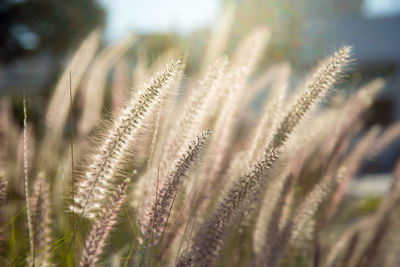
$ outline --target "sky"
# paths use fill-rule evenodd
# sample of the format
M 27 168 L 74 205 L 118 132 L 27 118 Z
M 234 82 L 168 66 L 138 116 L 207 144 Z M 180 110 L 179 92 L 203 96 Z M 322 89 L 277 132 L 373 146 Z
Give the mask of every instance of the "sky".
M 363 9 L 363 13 L 366 17 L 373 18 L 386 17 L 398 15 L 400 14 L 400 0 L 364 0 Z
M 180 34 L 188 34 L 195 30 L 210 27 L 217 19 L 222 9 L 222 0 L 99 0 L 106 9 L 107 16 L 106 21 L 107 23 L 105 37 L 106 41 L 112 42 L 122 38 L 129 32 L 148 33 L 157 33 L 174 32 Z M 400 14 L 400 0 L 364 0 L 361 12 L 366 18 L 373 18 L 386 17 Z
M 159 33 L 172 31 L 181 34 L 188 34 L 194 30 L 208 27 L 216 21 L 222 9 L 222 1 L 218 0 L 125 0 L 99 0 L 106 9 L 107 14 L 106 23 L 106 40 L 113 41 L 120 39 L 128 32 L 132 31 L 142 33 Z

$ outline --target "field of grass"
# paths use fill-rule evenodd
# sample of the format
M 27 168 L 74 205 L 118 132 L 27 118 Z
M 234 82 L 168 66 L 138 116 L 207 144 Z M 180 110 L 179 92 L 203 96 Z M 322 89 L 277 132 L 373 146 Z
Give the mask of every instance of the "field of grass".
M 345 46 L 319 62 L 299 84 L 292 83 L 290 63 L 285 62 L 274 64 L 266 70 L 258 70 L 258 64 L 272 36 L 267 28 L 257 26 L 237 47 L 236 51 L 229 56 L 224 54 L 231 19 L 224 18 L 211 37 L 197 73 L 185 74 L 186 52 L 170 49 L 151 65 L 141 56 L 130 66 L 124 61 L 125 53 L 135 45 L 136 37 L 129 37 L 110 47 L 99 49 L 100 33 L 97 29 L 85 39 L 70 59 L 53 91 L 45 113 L 31 121 L 31 95 L 24 95 L 16 115 L 10 98 L 1 98 L 0 107 L 0 266 L 341 266 L 400 266 L 399 243 L 400 162 L 393 171 L 391 188 L 382 198 L 370 198 L 357 202 L 347 201 L 346 194 L 350 181 L 356 177 L 362 163 L 373 161 L 400 136 L 400 123 L 384 129 L 377 125 L 367 128 L 364 124 L 365 115 L 385 83 L 379 77 L 355 90 L 339 90 L 347 87 L 346 77 L 354 67 L 351 47 Z M 112 83 L 108 84 L 109 72 L 113 69 Z

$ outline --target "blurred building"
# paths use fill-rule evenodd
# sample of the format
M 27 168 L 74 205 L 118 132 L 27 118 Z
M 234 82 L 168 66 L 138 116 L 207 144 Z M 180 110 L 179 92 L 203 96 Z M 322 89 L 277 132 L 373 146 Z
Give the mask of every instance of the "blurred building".
M 364 83 L 378 77 L 384 77 L 387 83 L 383 91 L 375 102 L 371 109 L 370 124 L 379 124 L 385 127 L 400 120 L 400 1 L 386 0 L 371 0 L 359 1 L 337 0 L 328 2 L 324 0 L 321 5 L 311 5 L 305 14 L 308 19 L 302 26 L 302 35 L 301 47 L 304 62 L 312 62 L 315 57 L 315 51 L 334 50 L 343 45 L 352 45 L 354 50 L 355 68 L 359 82 Z M 398 141 L 390 146 L 374 163 L 366 162 L 362 172 L 389 172 L 400 157 L 400 142 Z
M 60 56 L 52 57 L 50 52 L 43 52 L 28 58 L 20 58 L 0 67 L 0 92 L 3 94 L 20 94 L 22 90 L 26 90 L 28 92 L 36 91 L 37 92 L 49 85 L 50 82 L 53 81 L 56 74 L 60 66 Z
M 316 64 L 316 59 L 321 59 L 335 51 L 344 44 L 353 46 L 355 62 L 352 69 L 354 72 L 348 81 L 356 88 L 378 77 L 383 77 L 387 83 L 383 91 L 376 100 L 371 108 L 367 125 L 378 124 L 384 127 L 400 120 L 400 0 L 394 0 L 268 0 L 225 0 L 238 4 L 236 19 L 233 29 L 233 35 L 240 39 L 249 32 L 254 25 L 261 24 L 267 25 L 271 28 L 273 37 L 264 59 L 264 64 L 287 60 L 292 62 L 294 79 L 303 79 L 305 71 Z M 390 147 L 379 159 L 375 165 L 368 164 L 363 172 L 389 172 L 393 167 L 395 162 L 400 156 L 400 141 Z
M 21 92 L 23 88 L 28 91 L 38 89 L 46 89 L 55 78 L 68 51 L 73 50 L 86 35 L 95 27 L 99 27 L 103 24 L 104 14 L 102 7 L 94 0 L 81 0 L 59 1 L 46 0 L 28 1 L 21 0 L 15 1 L 0 1 L 0 93 Z
M 353 46 L 356 63 L 356 69 L 359 70 L 360 79 L 365 82 L 377 77 L 384 77 L 387 81 L 387 85 L 381 95 L 376 105 L 377 122 L 383 125 L 386 125 L 394 121 L 400 121 L 400 5 L 396 5 L 394 0 L 394 6 L 385 10 L 369 10 L 375 8 L 379 9 L 375 3 L 376 1 L 389 2 L 391 0 L 357 1 L 337 0 L 331 1 L 331 5 L 323 5 L 311 6 L 307 13 L 308 20 L 303 24 L 302 33 L 302 42 L 303 60 L 307 61 L 311 61 L 315 58 L 314 51 L 326 51 L 326 49 L 335 49 L 345 44 Z
M 386 78 L 387 86 L 375 105 L 378 109 L 376 123 L 384 125 L 400 120 L 400 0 L 394 0 L 289 0 L 225 0 L 230 2 L 234 2 L 238 5 L 236 17 L 232 36 L 239 40 L 243 38 L 255 25 L 264 24 L 271 28 L 273 36 L 262 64 L 286 60 L 290 61 L 298 72 L 303 76 L 305 66 L 311 67 L 315 65 L 316 61 L 333 52 L 343 45 L 353 45 L 355 62 L 354 69 L 357 73 L 358 81 L 362 83 L 367 82 L 374 78 L 381 77 Z

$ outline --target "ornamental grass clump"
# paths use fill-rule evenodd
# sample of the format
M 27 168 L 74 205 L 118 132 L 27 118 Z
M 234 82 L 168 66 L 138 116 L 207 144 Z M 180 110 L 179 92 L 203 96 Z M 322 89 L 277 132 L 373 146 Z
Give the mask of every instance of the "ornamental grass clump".
M 145 48 L 138 45 L 140 37 L 129 37 L 110 47 L 100 48 L 99 29 L 90 34 L 77 49 L 60 77 L 41 122 L 30 119 L 35 96 L 25 95 L 19 112 L 24 115 L 19 123 L 8 98 L 3 98 L 0 105 L 0 266 L 322 266 L 399 266 L 400 260 L 397 255 L 400 218 L 399 161 L 393 172 L 392 185 L 377 198 L 350 196 L 363 166 L 375 161 L 384 150 L 400 138 L 399 123 L 386 127 L 365 123 L 367 114 L 385 83 L 381 77 L 364 84 L 351 94 L 342 88 L 348 87 L 347 78 L 353 67 L 352 47 L 344 46 L 325 59 L 297 86 L 290 75 L 297 70 L 287 62 L 271 63 L 267 71 L 259 71 L 258 65 L 274 36 L 269 29 L 261 26 L 252 31 L 232 54 L 224 55 L 226 42 L 235 10 L 230 6 L 214 33 L 196 73 L 191 59 L 176 49 L 168 51 L 152 63 L 147 60 L 155 55 L 146 55 Z M 138 55 L 136 62 L 129 62 L 128 50 L 134 50 Z M 113 111 L 108 113 L 109 102 Z

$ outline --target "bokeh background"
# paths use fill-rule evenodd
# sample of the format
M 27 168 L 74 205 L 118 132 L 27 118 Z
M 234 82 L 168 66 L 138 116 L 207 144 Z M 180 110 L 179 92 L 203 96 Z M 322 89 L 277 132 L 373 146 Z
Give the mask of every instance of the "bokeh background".
M 396 0 L 244 0 L 189 0 L 71 0 L 67 1 L 45 0 L 2 0 L 0 4 L 0 93 L 2 98 L 12 98 L 18 95 L 24 90 L 35 99 L 32 103 L 32 120 L 38 119 L 44 108 L 55 84 L 68 59 L 83 39 L 95 28 L 103 29 L 102 43 L 104 47 L 119 41 L 131 33 L 137 38 L 126 56 L 127 64 L 133 66 L 142 53 L 151 62 L 155 60 L 165 51 L 171 48 L 178 48 L 188 56 L 188 74 L 199 70 L 209 39 L 221 16 L 228 9 L 233 15 L 226 52 L 228 54 L 234 50 L 240 40 L 258 24 L 268 25 L 272 32 L 272 39 L 260 65 L 260 71 L 277 62 L 289 61 L 293 68 L 293 84 L 299 81 L 312 67 L 317 61 L 344 44 L 353 45 L 355 62 L 347 81 L 347 90 L 351 90 L 377 77 L 386 78 L 387 85 L 374 104 L 370 113 L 367 125 L 378 124 L 384 127 L 400 120 L 400 1 Z M 384 173 L 392 169 L 395 162 L 400 156 L 400 144 L 396 143 L 387 150 L 374 165 L 370 164 L 362 169 L 364 174 Z M 15 101 L 16 115 L 21 102 Z M 113 78 L 112 70 L 109 75 L 109 84 Z M 129 76 L 127 80 L 131 81 L 135 77 Z

